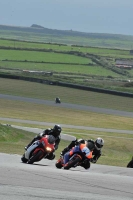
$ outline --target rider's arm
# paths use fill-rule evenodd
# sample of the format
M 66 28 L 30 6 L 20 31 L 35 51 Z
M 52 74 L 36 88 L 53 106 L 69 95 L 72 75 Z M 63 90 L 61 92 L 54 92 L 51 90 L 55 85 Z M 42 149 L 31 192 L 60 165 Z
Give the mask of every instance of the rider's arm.
M 91 161 L 92 163 L 96 163 L 97 162 L 101 155 L 101 150 L 94 150 L 93 153 L 93 157 Z
M 47 129 L 41 132 L 39 135 L 42 137 L 46 135 L 50 135 L 49 134 L 51 131 L 50 127 L 49 129 Z
M 84 153 L 87 158 L 90 159 L 92 158 L 92 151 L 90 151 L 88 147 L 87 148 L 85 144 L 80 144 L 80 149 L 82 153 Z
M 85 140 L 83 139 L 79 139 L 75 138 L 75 140 L 71 141 L 71 142 L 67 147 L 69 150 L 76 145 L 78 145 L 82 143 L 85 144 Z
M 59 142 L 60 144 L 61 137 L 59 135 L 56 139 L 55 144 L 55 150 L 59 149 L 58 148 Z

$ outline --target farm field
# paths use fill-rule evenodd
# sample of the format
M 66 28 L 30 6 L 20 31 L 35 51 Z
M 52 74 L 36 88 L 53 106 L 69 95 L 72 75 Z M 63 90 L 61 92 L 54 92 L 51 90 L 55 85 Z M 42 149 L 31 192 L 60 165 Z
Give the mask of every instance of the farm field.
M 79 47 L 55 44 L 42 44 L 35 42 L 4 40 L 0 39 L 0 55 L 1 53 L 0 62 L 0 72 L 6 74 L 16 75 L 29 77 L 40 78 L 45 81 L 57 81 L 72 83 L 81 85 L 97 87 L 114 90 L 115 90 L 133 93 L 132 84 L 128 81 L 132 82 L 133 74 L 133 69 L 129 70 L 123 69 L 119 69 L 116 67 L 114 67 L 116 57 L 120 59 L 132 59 L 133 57 L 129 50 L 111 49 L 88 47 Z M 34 70 L 38 72 L 31 73 L 24 73 L 23 70 Z M 52 73 L 50 77 L 48 73 Z M 129 83 L 127 88 L 126 83 Z M 37 73 L 41 71 L 44 73 Z
M 0 39 L 0 46 L 3 47 L 10 48 L 8 47 L 17 48 L 21 48 L 35 50 L 41 50 L 46 49 L 50 51 L 51 50 L 67 52 L 71 51 L 75 51 L 80 52 L 87 53 L 104 56 L 120 57 L 128 58 L 132 58 L 132 55 L 130 55 L 130 50 L 123 49 L 119 49 L 103 47 L 99 47 L 83 46 L 76 46 L 72 45 L 56 44 L 49 43 L 33 42 L 35 41 L 30 42 L 26 41 L 12 40 L 7 39 L 7 40 Z
M 99 66 L 94 66 L 88 65 L 90 66 L 83 65 L 77 64 L 79 65 L 73 64 L 69 65 L 65 64 L 60 64 L 40 63 L 21 62 L 11 62 L 9 63 L 8 61 L 2 62 L 4 61 L 0 61 L 0 64 L 2 69 L 1 70 L 10 72 L 13 71 L 19 73 L 19 71 L 22 72 L 22 70 L 31 70 L 48 72 L 52 72 L 57 74 L 60 73 L 65 74 L 63 75 L 68 74 L 70 75 L 69 76 L 81 77 L 83 73 L 83 76 L 91 75 L 95 74 L 101 76 L 116 76 L 117 78 L 117 74 L 114 72 L 110 72 L 110 70 L 106 69 L 101 70 L 101 67 Z

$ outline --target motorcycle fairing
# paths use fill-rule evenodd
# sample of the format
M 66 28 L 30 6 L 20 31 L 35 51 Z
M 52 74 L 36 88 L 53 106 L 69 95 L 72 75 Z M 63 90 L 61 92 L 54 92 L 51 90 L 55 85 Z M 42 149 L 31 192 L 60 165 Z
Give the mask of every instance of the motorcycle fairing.
M 37 147 L 39 147 L 37 146 L 41 143 L 39 141 L 35 141 L 25 152 L 25 158 L 28 160 L 31 152 Z

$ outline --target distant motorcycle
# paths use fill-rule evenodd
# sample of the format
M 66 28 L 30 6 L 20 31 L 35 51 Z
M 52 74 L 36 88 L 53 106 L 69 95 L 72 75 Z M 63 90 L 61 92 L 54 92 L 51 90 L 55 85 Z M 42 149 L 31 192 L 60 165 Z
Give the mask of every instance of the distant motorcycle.
M 84 161 L 84 160 L 81 155 L 80 155 L 76 153 L 71 157 L 70 158 L 69 160 L 64 166 L 63 162 L 63 158 L 61 155 L 60 160 L 59 158 L 55 164 L 56 167 L 60 169 L 63 167 L 63 168 L 68 170 L 69 169 L 73 167 L 75 168 L 76 167 L 81 165 Z
M 46 135 L 45 137 L 41 138 L 41 139 L 34 142 L 25 152 L 21 158 L 21 160 L 23 163 L 34 164 L 32 163 L 37 162 L 41 160 L 47 156 L 51 153 L 54 152 L 55 148 L 54 145 L 55 147 L 55 140 L 54 136 L 50 135 Z
M 55 103 L 61 103 L 61 101 L 59 97 L 55 98 Z

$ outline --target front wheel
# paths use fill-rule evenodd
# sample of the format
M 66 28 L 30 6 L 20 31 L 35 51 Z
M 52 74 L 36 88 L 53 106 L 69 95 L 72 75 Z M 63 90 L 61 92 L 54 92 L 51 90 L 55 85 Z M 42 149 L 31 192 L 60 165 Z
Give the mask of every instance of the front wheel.
M 56 162 L 55 166 L 59 169 L 61 169 L 63 165 L 62 164 L 62 158 L 61 158 Z
M 79 161 L 80 163 L 82 159 L 78 156 L 75 156 L 77 157 L 73 157 L 75 158 L 69 161 L 69 162 L 65 164 L 64 169 L 68 169 L 67 170 L 71 168 L 72 167 L 73 167 L 77 164 L 78 166 Z
M 42 151 L 38 151 L 35 155 L 33 152 L 33 154 L 30 159 L 29 158 L 28 164 L 33 164 L 33 163 L 41 160 L 44 156 L 44 155 Z
M 27 163 L 28 160 L 26 159 L 24 155 L 21 157 L 21 161 L 24 163 Z

